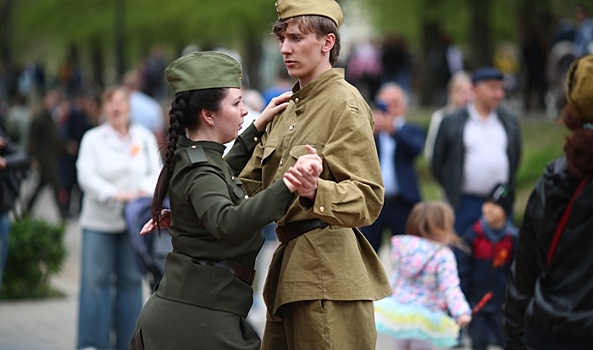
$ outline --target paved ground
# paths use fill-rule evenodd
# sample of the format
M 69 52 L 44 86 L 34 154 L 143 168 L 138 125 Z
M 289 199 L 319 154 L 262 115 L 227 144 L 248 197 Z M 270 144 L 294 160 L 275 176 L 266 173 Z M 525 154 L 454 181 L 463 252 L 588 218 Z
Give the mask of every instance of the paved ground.
M 0 350 L 66 350 L 75 348 L 75 336 L 78 310 L 77 299 L 79 284 L 80 230 L 77 220 L 69 220 L 65 240 L 69 253 L 66 263 L 60 274 L 51 279 L 52 286 L 66 294 L 64 298 L 52 298 L 40 300 L 8 301 L 0 301 Z M 49 194 L 49 189 L 40 194 L 41 198 L 34 209 L 34 215 L 43 217 L 52 222 L 57 222 L 57 213 Z M 394 349 L 391 340 L 387 337 L 379 335 L 376 350 L 386 350 Z M 255 308 L 254 315 L 249 319 L 254 321 L 257 330 L 261 330 L 263 321 L 262 314 Z M 381 251 L 382 261 L 388 261 L 388 251 Z M 148 296 L 149 290 L 147 286 L 145 295 Z

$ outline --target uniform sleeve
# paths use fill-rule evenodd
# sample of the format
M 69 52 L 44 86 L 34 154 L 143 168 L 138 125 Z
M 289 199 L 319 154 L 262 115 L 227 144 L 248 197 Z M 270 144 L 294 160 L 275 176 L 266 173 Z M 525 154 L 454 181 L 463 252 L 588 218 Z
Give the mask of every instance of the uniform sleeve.
M 372 116 L 367 116 L 356 110 L 350 109 L 343 113 L 323 149 L 322 156 L 324 163 L 324 168 L 328 168 L 332 175 L 333 179 L 319 179 L 317 193 L 313 204 L 310 208 L 307 201 L 301 201 L 301 205 L 304 209 L 313 211 L 315 216 L 333 225 L 344 227 L 358 227 L 370 225 L 378 216 L 383 204 L 384 191 L 377 153 L 372 132 Z
M 465 314 L 470 314 L 471 310 L 460 288 L 456 262 L 453 254 L 449 248 L 442 249 L 439 253 L 441 256 L 441 261 L 438 267 L 437 274 L 437 280 L 440 292 L 446 299 L 447 305 L 451 315 L 455 318 Z
M 268 188 L 257 195 L 242 201 L 239 205 L 234 205 L 231 196 L 244 196 L 244 194 L 233 191 L 229 194 L 229 188 L 221 173 L 216 167 L 206 164 L 193 168 L 184 179 L 184 190 L 188 195 L 188 199 L 192 204 L 201 223 L 216 239 L 232 244 L 239 244 L 242 239 L 260 230 L 266 225 L 284 216 L 294 197 L 282 180 L 277 181 Z
M 263 143 L 261 140 L 255 144 L 253 152 L 251 153 L 251 157 L 246 160 L 246 164 L 240 172 L 241 180 L 246 191 L 250 196 L 254 196 L 257 193 L 262 190 L 263 185 L 262 178 L 262 165 L 261 167 L 264 152 Z M 232 154 L 238 142 L 242 142 L 240 136 L 234 147 L 229 153 L 227 160 L 235 172 L 238 168 L 239 164 L 242 160 L 234 159 Z M 265 139 L 266 135 L 265 134 L 260 137 Z M 228 158 L 229 155 L 232 158 Z M 253 126 L 254 130 L 255 126 Z
M 226 162 L 230 165 L 235 176 L 238 176 L 241 171 L 245 168 L 257 145 L 260 143 L 263 132 L 259 132 L 252 122 L 236 140 L 232 148 L 225 157 Z
M 506 342 L 505 349 L 525 349 L 523 338 L 525 323 L 524 319 L 527 307 L 531 300 L 534 292 L 535 285 L 540 269 L 537 256 L 537 233 L 539 230 L 540 217 L 544 211 L 544 202 L 541 196 L 543 183 L 540 179 L 530 197 L 526 208 L 524 220 L 518 236 L 517 242 L 515 259 L 511 266 L 507 283 L 506 297 L 504 307 L 505 316 L 504 319 L 504 327 Z
M 101 147 L 100 142 L 94 139 L 95 134 L 91 131 L 84 135 L 80 145 L 79 154 L 76 164 L 78 181 L 86 196 L 100 202 L 105 203 L 114 196 L 117 191 L 117 187 L 99 175 L 98 168 L 98 156 L 96 155 L 99 151 L 98 147 Z

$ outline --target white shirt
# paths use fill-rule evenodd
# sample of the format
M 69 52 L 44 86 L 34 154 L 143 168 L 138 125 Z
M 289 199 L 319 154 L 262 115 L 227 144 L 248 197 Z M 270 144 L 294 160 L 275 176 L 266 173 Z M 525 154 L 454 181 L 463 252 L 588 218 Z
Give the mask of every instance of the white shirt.
M 507 183 L 509 179 L 509 161 L 507 153 L 508 143 L 508 138 L 506 132 L 495 111 L 491 111 L 489 115 L 485 119 L 480 116 L 473 103 L 468 106 L 469 118 L 464 128 L 463 139 L 465 153 L 462 188 L 462 193 L 467 194 L 481 196 L 486 196 L 497 183 Z
M 127 137 L 123 137 L 106 122 L 85 133 L 82 139 L 78 158 L 76 163 L 79 183 L 84 194 L 80 222 L 83 228 L 104 232 L 123 232 L 127 227 L 123 213 L 125 203 L 116 201 L 112 197 L 119 191 L 144 191 L 152 195 L 154 191 L 160 170 L 160 158 L 156 138 L 150 131 L 139 125 L 132 123 Z

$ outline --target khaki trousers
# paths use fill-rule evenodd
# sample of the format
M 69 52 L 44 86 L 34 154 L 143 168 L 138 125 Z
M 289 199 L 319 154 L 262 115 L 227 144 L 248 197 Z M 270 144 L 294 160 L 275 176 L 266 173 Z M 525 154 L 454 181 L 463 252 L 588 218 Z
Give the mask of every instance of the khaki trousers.
M 374 310 L 372 301 L 343 301 L 316 300 L 290 303 L 281 307 L 280 314 L 282 321 L 278 322 L 266 321 L 262 343 L 262 350 L 349 350 L 370 350 L 376 348 L 377 335 L 374 320 Z

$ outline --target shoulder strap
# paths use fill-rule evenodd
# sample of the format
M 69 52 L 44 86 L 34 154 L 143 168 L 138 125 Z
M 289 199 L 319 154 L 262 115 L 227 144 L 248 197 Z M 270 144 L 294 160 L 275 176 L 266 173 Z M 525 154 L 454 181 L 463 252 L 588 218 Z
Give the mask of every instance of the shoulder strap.
M 192 164 L 208 162 L 208 160 L 205 154 L 204 150 L 201 145 L 193 145 L 191 146 L 186 148 L 186 151 L 189 157 L 189 159 Z
M 584 178 L 582 180 L 572 196 L 566 207 L 553 235 L 551 243 L 549 249 L 546 262 L 546 266 L 549 266 L 560 239 L 571 213 L 573 203 L 575 199 L 582 190 L 589 180 L 590 174 Z

